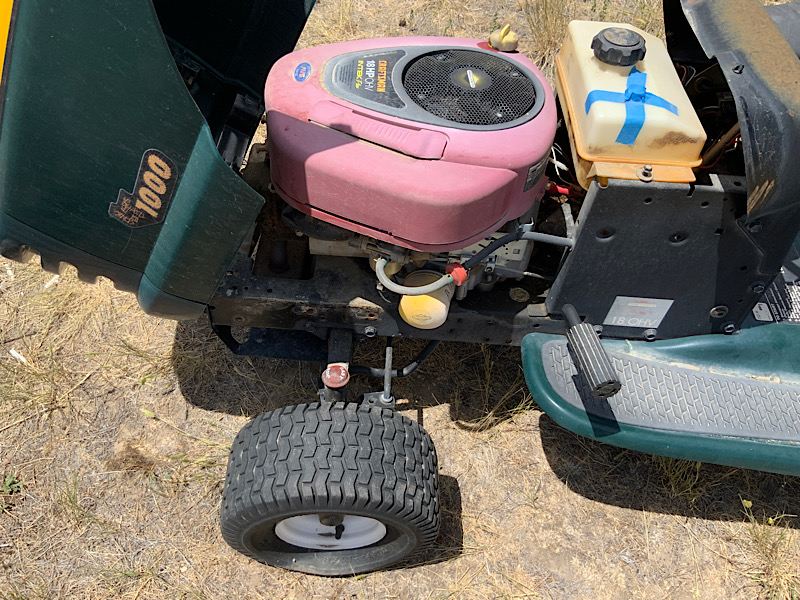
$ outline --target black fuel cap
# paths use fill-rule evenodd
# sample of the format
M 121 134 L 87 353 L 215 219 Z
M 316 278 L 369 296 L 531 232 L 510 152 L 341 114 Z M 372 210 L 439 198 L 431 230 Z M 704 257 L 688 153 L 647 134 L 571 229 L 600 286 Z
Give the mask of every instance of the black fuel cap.
M 644 38 L 635 31 L 622 27 L 610 27 L 602 30 L 592 39 L 591 47 L 594 51 L 595 56 L 601 61 L 608 64 L 618 66 L 632 66 L 644 58 L 646 51 Z

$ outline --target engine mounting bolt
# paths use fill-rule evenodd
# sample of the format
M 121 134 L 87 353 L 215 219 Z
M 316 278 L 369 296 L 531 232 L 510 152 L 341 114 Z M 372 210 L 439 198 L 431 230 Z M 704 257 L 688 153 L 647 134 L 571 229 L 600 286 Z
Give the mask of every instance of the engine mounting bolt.
M 655 329 L 647 329 L 643 332 L 643 336 L 646 341 L 653 341 L 656 339 L 657 335 L 657 330 Z
M 346 365 L 342 363 L 330 363 L 322 373 L 321 378 L 325 386 L 335 389 L 343 387 L 350 381 L 350 375 Z
M 759 281 L 757 281 L 752 284 L 751 288 L 754 293 L 759 294 L 763 293 L 765 291 L 766 287 L 764 283 Z
M 371 326 L 367 326 L 366 328 L 365 326 L 364 332 L 365 336 L 369 338 L 375 337 L 377 333 L 377 329 L 376 328 Z
M 736 327 L 734 323 L 732 322 L 728 322 L 723 325 L 723 332 L 727 334 L 731 334 L 735 332 L 736 331 Z

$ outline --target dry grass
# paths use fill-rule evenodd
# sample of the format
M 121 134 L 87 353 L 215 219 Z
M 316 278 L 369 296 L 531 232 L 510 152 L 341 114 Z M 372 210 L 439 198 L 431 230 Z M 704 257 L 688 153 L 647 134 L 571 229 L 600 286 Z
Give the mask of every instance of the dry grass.
M 507 4 L 488 0 L 469 2 L 462 0 L 407 0 L 391 3 L 370 3 L 365 0 L 320 0 L 300 43 L 301 47 L 349 39 L 402 36 L 447 36 L 488 39 L 489 33 L 507 23 L 520 35 L 520 50 L 534 59 L 551 80 L 554 68 L 553 57 L 558 50 L 569 20 L 580 19 L 627 22 L 657 35 L 663 35 L 660 2 L 637 0 L 516 0 Z
M 757 586 L 760 597 L 766 600 L 786 600 L 800 597 L 800 552 L 797 532 L 789 524 L 789 516 L 781 514 L 768 517 L 764 513 L 757 519 L 753 513 L 753 503 L 748 500 L 743 500 L 744 511 L 750 526 L 744 532 L 744 547 L 750 551 L 746 553 L 750 566 L 747 573 Z
M 316 371 L 311 365 L 238 357 L 229 353 L 202 322 L 177 324 L 141 315 L 132 297 L 106 283 L 86 287 L 69 271 L 55 281 L 36 266 L 1 261 L 4 277 L 0 307 L 2 390 L 0 412 L 4 509 L 0 519 L 0 598 L 307 598 L 311 597 L 552 598 L 599 597 L 794 598 L 797 592 L 796 518 L 781 515 L 795 514 L 799 487 L 796 479 L 646 456 L 581 439 L 558 428 L 539 412 L 523 384 L 517 349 L 443 343 L 415 375 L 395 386 L 402 410 L 414 419 L 422 416 L 440 451 L 444 526 L 437 546 L 413 566 L 353 579 L 333 580 L 292 574 L 256 564 L 230 551 L 217 534 L 218 502 L 229 442 L 248 417 L 282 404 L 313 400 Z M 359 362 L 380 363 L 380 343 L 359 348 Z M 398 361 L 408 360 L 421 349 L 421 341 L 397 344 Z M 759 516 L 742 511 L 740 496 L 754 499 Z M 354 391 L 375 388 L 375 381 L 360 379 Z
M 231 551 L 218 536 L 217 510 L 229 442 L 249 417 L 281 405 L 315 400 L 315 366 L 233 356 L 202 321 L 177 324 L 142 315 L 133 296 L 116 291 L 108 281 L 87 287 L 69 270 L 56 280 L 35 265 L 0 262 L 0 599 L 325 598 L 637 598 L 788 599 L 800 597 L 797 535 L 800 483 L 794 478 L 651 457 L 582 439 L 561 429 L 539 411 L 523 383 L 518 349 L 442 344 L 416 373 L 394 387 L 404 415 L 423 419 L 439 449 L 443 513 L 442 533 L 435 547 L 416 564 L 359 578 L 327 579 L 289 573 L 257 564 Z M 659 10 L 654 3 L 629 1 L 523 0 L 519 3 L 414 0 L 377 4 L 358 0 L 319 0 L 302 45 L 380 35 L 448 35 L 483 37 L 507 21 L 521 34 L 523 48 L 547 69 L 568 18 L 598 18 L 628 21 L 659 34 Z M 407 341 L 396 346 L 398 361 L 408 360 L 422 348 L 419 342 Z M 380 344 L 359 348 L 358 362 L 380 363 Z M 376 388 L 376 381 L 358 379 L 354 392 Z

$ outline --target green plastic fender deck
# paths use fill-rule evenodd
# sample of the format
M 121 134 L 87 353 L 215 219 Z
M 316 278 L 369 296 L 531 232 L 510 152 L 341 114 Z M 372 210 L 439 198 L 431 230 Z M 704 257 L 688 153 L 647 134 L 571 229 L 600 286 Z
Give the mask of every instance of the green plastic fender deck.
M 671 457 L 792 475 L 800 475 L 800 439 L 796 442 L 669 431 L 617 423 L 593 417 L 565 402 L 553 389 L 548 382 L 541 359 L 543 344 L 560 336 L 534 333 L 523 337 L 521 348 L 523 366 L 527 384 L 535 400 L 545 413 L 561 426 L 580 435 L 624 448 Z M 671 363 L 690 364 L 699 369 L 738 376 L 777 379 L 784 383 L 800 383 L 800 329 L 795 325 L 772 324 L 745 330 L 735 335 L 708 335 L 653 342 L 617 340 L 604 340 L 603 344 L 610 350 L 643 358 Z

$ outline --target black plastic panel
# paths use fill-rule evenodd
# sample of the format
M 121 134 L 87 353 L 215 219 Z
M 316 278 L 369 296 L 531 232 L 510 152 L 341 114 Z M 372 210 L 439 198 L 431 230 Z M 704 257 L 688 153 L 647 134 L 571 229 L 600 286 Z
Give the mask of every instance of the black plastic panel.
M 634 338 L 643 337 L 648 329 L 655 329 L 658 339 L 734 330 L 741 324 L 776 273 L 763 270 L 762 254 L 743 225 L 745 187 L 742 178 L 713 178 L 710 186 L 617 180 L 610 180 L 605 189 L 593 182 L 579 216 L 576 244 L 548 294 L 547 305 L 549 313 L 560 313 L 564 304 L 570 303 L 593 324 L 603 324 L 603 336 Z M 647 299 L 642 326 L 616 326 L 607 322 L 617 297 Z

